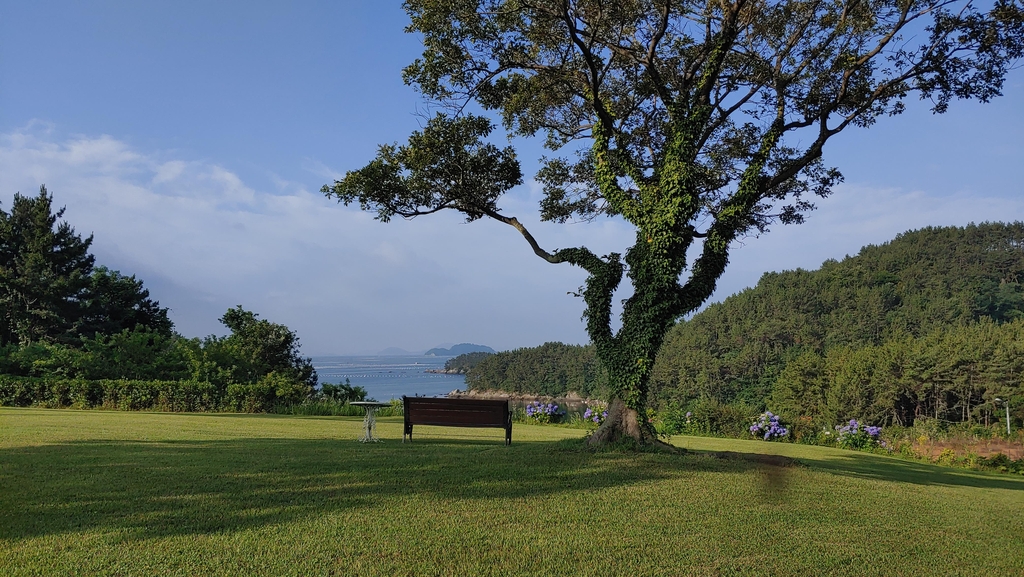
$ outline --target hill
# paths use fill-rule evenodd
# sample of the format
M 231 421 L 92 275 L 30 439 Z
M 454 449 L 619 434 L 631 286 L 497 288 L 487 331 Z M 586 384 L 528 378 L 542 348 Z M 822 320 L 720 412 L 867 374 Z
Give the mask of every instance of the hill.
M 423 354 L 426 356 L 457 356 L 468 353 L 479 352 L 494 353 L 495 351 L 491 347 L 469 343 L 454 344 L 451 348 L 445 348 L 439 347 L 430 349 Z
M 886 244 L 866 246 L 855 256 L 826 261 L 820 269 L 766 273 L 755 287 L 732 296 L 677 325 L 667 336 L 654 370 L 652 386 L 660 398 L 684 399 L 704 396 L 726 401 L 740 399 L 758 404 L 769 395 L 787 362 L 809 352 L 821 355 L 843 348 L 861 348 L 909 338 L 914 339 L 987 320 L 997 324 L 1024 317 L 1024 223 L 989 223 L 964 227 L 930 227 L 902 234 Z
M 511 393 L 522 393 L 558 396 L 573 391 L 585 397 L 603 395 L 607 377 L 601 369 L 591 346 L 568 345 L 551 341 L 538 347 L 515 349 L 494 354 L 482 359 L 474 366 L 467 369 L 466 385 L 469 390 L 499 390 Z

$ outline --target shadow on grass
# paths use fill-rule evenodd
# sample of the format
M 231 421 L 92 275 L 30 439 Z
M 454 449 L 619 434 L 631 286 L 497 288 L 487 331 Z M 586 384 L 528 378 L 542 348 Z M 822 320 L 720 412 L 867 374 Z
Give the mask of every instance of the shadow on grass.
M 423 439 L 411 444 L 362 445 L 347 439 L 255 439 L 141 442 L 87 441 L 0 450 L 0 539 L 16 540 L 38 536 L 96 530 L 119 533 L 127 539 L 236 531 L 330 513 L 401 505 L 411 500 L 428 510 L 431 503 L 456 500 L 525 498 L 641 484 L 703 472 L 755 472 L 763 478 L 768 495 L 781 495 L 793 468 L 777 467 L 742 456 L 715 458 L 704 455 L 641 454 L 574 450 L 565 442 L 521 442 L 510 447 L 475 439 Z M 800 461 L 840 474 L 904 482 L 1024 490 L 1022 481 L 855 453 L 848 458 L 842 456 Z
M 84 441 L 0 450 L 0 540 L 94 530 L 121 532 L 128 539 L 241 530 L 339 511 L 386 507 L 413 499 L 426 508 L 439 501 L 503 498 L 514 499 L 634 484 L 690 473 L 694 470 L 737 470 L 749 465 L 717 464 L 701 458 L 680 459 L 661 455 L 599 454 L 571 451 L 554 442 L 520 443 L 511 447 L 478 439 L 422 439 L 407 445 L 395 442 L 365 446 L 352 440 L 261 438 L 201 441 Z
M 795 459 L 798 463 L 839 475 L 895 482 L 934 486 L 955 486 L 988 489 L 998 489 L 1024 491 L 1024 477 L 992 471 L 977 471 L 939 466 L 934 464 L 863 452 L 821 448 L 819 454 L 814 456 L 801 455 Z M 756 462 L 769 463 L 775 453 L 763 454 L 750 450 L 745 446 L 739 446 L 734 456 Z M 723 455 L 721 451 L 696 449 L 696 454 Z
M 832 455 L 818 459 L 800 459 L 805 463 L 837 474 L 882 480 L 917 484 L 922 485 L 957 486 L 988 489 L 1000 489 L 1024 491 L 1024 477 L 994 472 L 952 468 L 897 458 L 850 451 L 850 455 Z

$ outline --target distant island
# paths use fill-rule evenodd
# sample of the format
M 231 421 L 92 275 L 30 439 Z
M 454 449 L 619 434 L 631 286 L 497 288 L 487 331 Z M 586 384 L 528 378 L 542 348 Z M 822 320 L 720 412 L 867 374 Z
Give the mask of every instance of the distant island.
M 477 352 L 496 353 L 493 349 L 487 346 L 468 343 L 461 343 L 453 346 L 449 349 L 439 347 L 430 349 L 423 354 L 426 356 L 457 356 L 469 353 Z

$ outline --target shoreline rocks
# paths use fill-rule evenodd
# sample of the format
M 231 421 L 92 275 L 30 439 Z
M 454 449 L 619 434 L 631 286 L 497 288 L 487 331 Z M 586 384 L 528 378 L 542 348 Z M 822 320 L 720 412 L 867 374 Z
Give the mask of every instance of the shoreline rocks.
M 562 396 L 535 395 L 531 394 L 511 393 L 499 390 L 472 390 L 464 391 L 456 389 L 447 394 L 448 397 L 455 398 L 504 399 L 508 399 L 515 403 L 528 403 L 536 401 L 545 402 L 555 402 L 572 407 L 588 406 L 593 403 L 604 403 L 599 399 L 591 399 L 582 397 L 578 393 L 571 391 Z

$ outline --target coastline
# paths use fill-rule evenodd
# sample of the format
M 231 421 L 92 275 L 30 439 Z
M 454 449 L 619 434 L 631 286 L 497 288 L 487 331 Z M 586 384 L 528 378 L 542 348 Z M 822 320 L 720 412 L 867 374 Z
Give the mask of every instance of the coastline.
M 438 374 L 451 374 L 464 375 L 468 372 L 466 370 L 459 368 L 454 368 L 450 369 L 446 368 L 442 368 L 440 369 L 428 369 L 424 371 L 425 373 Z
M 469 390 L 465 391 L 456 389 L 445 395 L 451 398 L 507 399 L 515 404 L 524 404 L 536 401 L 545 403 L 554 402 L 573 410 L 599 403 L 604 403 L 604 400 L 585 398 L 573 391 L 561 396 L 538 395 L 519 393 L 511 393 L 504 391 L 492 389 L 484 390 Z

